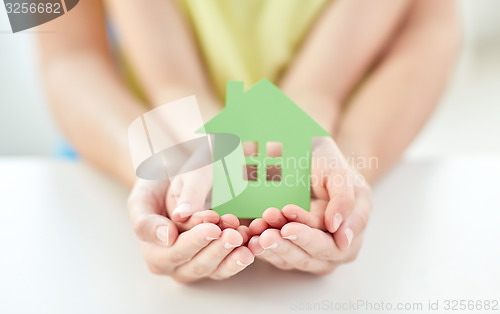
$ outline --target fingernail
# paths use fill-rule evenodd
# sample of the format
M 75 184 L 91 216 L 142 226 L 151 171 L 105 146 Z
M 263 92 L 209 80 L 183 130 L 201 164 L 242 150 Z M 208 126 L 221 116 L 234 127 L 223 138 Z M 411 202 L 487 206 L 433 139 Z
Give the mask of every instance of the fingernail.
M 206 240 L 208 241 L 212 241 L 217 239 L 219 238 L 213 237 L 208 237 L 207 235 Z
M 282 238 L 287 239 L 293 241 L 297 240 L 297 236 L 295 235 L 289 235 L 291 236 L 284 237 Z
M 183 218 L 190 216 L 192 213 L 192 206 L 189 204 L 184 203 L 179 205 L 174 209 L 173 214 L 179 214 L 180 217 Z
M 267 250 L 268 249 L 274 249 L 278 247 L 278 243 L 273 243 L 272 245 L 266 248 L 263 248 Z
M 258 253 L 254 253 L 255 256 L 258 256 L 264 253 L 265 252 L 264 248 L 262 251 Z
M 223 221 L 223 225 L 224 224 L 228 226 L 233 229 L 237 229 L 237 227 L 236 226 L 229 223 L 225 221 Z
M 289 217 L 288 218 L 291 220 L 295 220 L 299 217 L 295 214 L 291 214 L 287 216 Z
M 339 228 L 342 222 L 342 216 L 338 213 L 336 213 L 333 220 L 333 228 L 334 232 Z
M 346 247 L 349 247 L 353 238 L 353 231 L 349 228 L 348 227 L 345 231 L 345 235 L 346 235 L 348 242 L 348 246 Z
M 224 243 L 224 248 L 229 249 L 237 247 L 237 245 L 233 245 L 229 243 L 225 242 L 227 243 Z
M 166 226 L 158 226 L 156 230 L 156 236 L 159 241 L 163 244 L 167 245 L 169 244 L 169 240 L 168 227 Z
M 246 267 L 252 263 L 245 264 L 238 260 L 237 259 L 236 264 L 241 267 Z

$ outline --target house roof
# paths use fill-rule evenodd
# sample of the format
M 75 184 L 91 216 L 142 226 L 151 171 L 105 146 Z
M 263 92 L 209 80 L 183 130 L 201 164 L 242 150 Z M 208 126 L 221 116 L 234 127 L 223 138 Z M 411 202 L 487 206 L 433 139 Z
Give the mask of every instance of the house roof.
M 238 135 L 244 140 L 256 140 L 281 141 L 289 139 L 309 138 L 315 136 L 329 136 L 329 133 L 320 126 L 277 87 L 267 79 L 263 79 L 244 92 L 243 82 L 229 81 L 227 85 L 226 98 L 226 107 L 215 117 L 204 125 L 206 133 L 232 133 Z

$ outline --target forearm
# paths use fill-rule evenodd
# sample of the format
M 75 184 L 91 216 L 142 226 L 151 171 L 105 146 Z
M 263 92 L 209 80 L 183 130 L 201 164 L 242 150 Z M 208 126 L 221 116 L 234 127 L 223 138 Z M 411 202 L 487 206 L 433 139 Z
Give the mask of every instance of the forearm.
M 220 101 L 216 98 L 206 73 L 192 33 L 175 1 L 169 0 L 150 0 L 147 6 L 138 1 L 127 1 L 109 0 L 107 3 L 111 18 L 119 36 L 122 51 L 133 67 L 140 84 L 152 106 L 156 107 L 177 99 L 192 95 L 196 95 L 199 111 L 204 121 L 207 121 L 218 113 L 222 108 Z M 187 130 L 200 128 L 199 120 L 190 116 L 184 116 L 180 109 L 177 114 L 165 117 L 165 124 L 174 139 L 184 138 Z
M 458 51 L 460 39 L 459 24 L 456 12 L 453 7 L 446 10 L 427 6 L 421 1 L 415 9 L 405 27 L 390 48 L 386 56 L 354 97 L 341 118 L 336 141 L 345 155 L 358 165 L 358 169 L 371 184 L 393 165 L 420 130 L 436 105 L 444 89 Z M 434 17 L 427 11 L 434 9 Z
M 395 29 L 407 12 L 411 1 L 405 0 L 401 1 L 381 0 L 368 1 L 360 0 L 341 0 L 333 2 L 327 6 L 308 36 L 298 54 L 280 82 L 280 87 L 300 106 L 320 124 L 333 135 L 336 134 L 341 107 L 350 93 L 352 89 L 382 51 Z
M 79 154 L 99 168 L 113 175 L 130 187 L 136 179 L 131 165 L 127 134 L 128 125 L 136 118 L 147 110 L 127 89 L 122 82 L 110 63 L 103 57 L 95 53 L 89 52 L 60 57 L 56 60 L 49 60 L 50 56 L 43 56 L 43 73 L 52 108 L 58 123 Z

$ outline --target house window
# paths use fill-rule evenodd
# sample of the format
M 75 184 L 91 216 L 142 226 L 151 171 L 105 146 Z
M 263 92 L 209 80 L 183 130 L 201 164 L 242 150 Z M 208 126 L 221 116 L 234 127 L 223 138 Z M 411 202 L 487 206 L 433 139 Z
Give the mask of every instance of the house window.
M 244 167 L 243 171 L 244 179 L 248 181 L 258 181 L 260 179 L 264 180 L 264 174 L 267 181 L 281 181 L 282 175 L 282 142 L 263 142 L 259 143 L 255 141 L 243 141 L 243 147 L 244 153 L 247 164 Z M 259 175 L 258 165 L 262 166 L 261 170 L 266 172 Z
M 282 157 L 282 143 L 280 142 L 267 142 L 266 149 L 267 147 L 267 156 L 270 157 Z
M 244 168 L 244 179 L 250 181 L 257 181 L 257 165 L 245 165 Z
M 258 144 L 257 142 L 249 141 L 245 141 L 244 143 L 243 141 L 243 146 L 244 156 L 258 156 Z
M 267 166 L 266 169 L 266 180 L 269 181 L 281 181 L 281 174 L 282 176 L 281 169 L 282 171 L 281 166 L 277 165 L 275 166 Z

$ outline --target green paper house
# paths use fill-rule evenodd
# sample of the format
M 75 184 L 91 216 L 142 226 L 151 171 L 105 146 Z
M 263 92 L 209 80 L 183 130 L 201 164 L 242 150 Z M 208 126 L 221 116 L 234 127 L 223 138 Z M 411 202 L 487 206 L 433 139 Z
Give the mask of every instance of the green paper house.
M 231 213 L 240 218 L 258 218 L 269 207 L 281 208 L 288 204 L 295 204 L 305 209 L 310 209 L 310 182 L 312 138 L 318 136 L 329 136 L 328 132 L 321 127 L 278 88 L 267 79 L 263 79 L 245 92 L 243 82 L 229 81 L 227 85 L 226 98 L 226 107 L 215 117 L 204 125 L 206 133 L 232 133 L 239 137 L 245 149 L 245 164 L 230 168 L 228 173 L 214 171 L 212 198 L 213 209 L 221 215 Z M 247 180 L 248 185 L 241 193 L 226 202 L 229 176 Z M 223 146 L 216 137 L 213 144 L 214 156 L 219 156 Z

